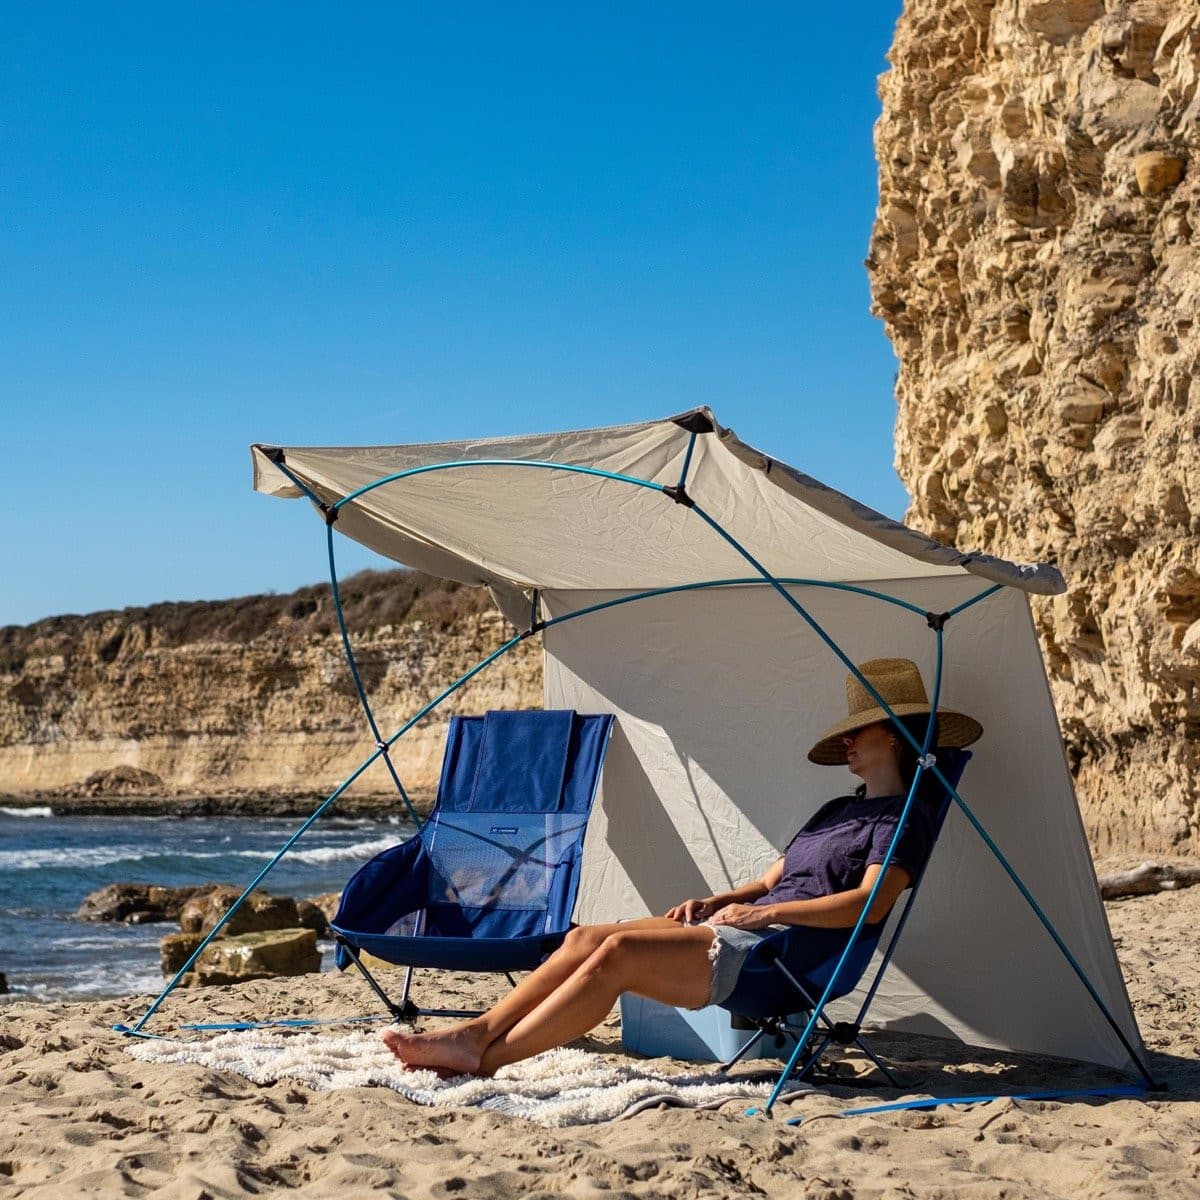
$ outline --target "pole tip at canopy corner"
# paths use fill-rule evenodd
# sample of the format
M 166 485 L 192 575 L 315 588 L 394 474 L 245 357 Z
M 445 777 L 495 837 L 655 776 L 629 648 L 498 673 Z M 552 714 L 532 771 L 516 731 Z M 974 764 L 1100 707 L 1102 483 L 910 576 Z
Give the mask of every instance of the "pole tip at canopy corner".
M 250 446 L 253 470 L 253 490 L 259 493 L 284 498 L 297 498 L 303 495 L 303 491 L 278 467 L 285 461 L 285 453 L 282 447 L 265 444 L 255 443 Z

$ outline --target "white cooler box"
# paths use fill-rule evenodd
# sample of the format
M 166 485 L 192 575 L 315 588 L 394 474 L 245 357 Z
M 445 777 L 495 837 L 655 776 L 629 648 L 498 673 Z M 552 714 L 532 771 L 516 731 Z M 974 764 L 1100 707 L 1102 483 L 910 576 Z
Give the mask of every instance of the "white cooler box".
M 626 1049 L 651 1057 L 664 1056 L 693 1061 L 722 1062 L 734 1057 L 754 1035 L 755 1030 L 734 1028 L 732 1014 L 715 1005 L 696 1010 L 677 1008 L 629 993 L 620 997 L 622 1043 Z M 766 1033 L 750 1053 L 749 1058 L 788 1058 L 797 1041 L 793 1036 L 776 1037 Z

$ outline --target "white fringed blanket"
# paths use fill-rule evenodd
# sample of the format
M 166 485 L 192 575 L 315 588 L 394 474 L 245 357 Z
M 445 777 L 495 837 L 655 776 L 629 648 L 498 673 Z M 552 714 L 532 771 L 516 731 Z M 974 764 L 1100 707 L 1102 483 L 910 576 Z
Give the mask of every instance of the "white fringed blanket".
M 572 1049 L 557 1049 L 499 1070 L 494 1078 L 463 1076 L 442 1080 L 430 1071 L 405 1071 L 382 1044 L 377 1033 L 355 1032 L 334 1034 L 239 1031 L 190 1042 L 167 1039 L 137 1042 L 126 1047 L 128 1053 L 143 1061 L 161 1063 L 193 1063 L 209 1069 L 234 1072 L 262 1085 L 290 1079 L 320 1091 L 367 1086 L 387 1086 L 415 1103 L 439 1107 L 477 1107 L 556 1127 L 608 1121 L 661 1104 L 697 1108 L 714 1108 L 733 1100 L 760 1102 L 768 1096 L 773 1081 L 765 1075 L 724 1081 L 712 1072 L 680 1074 L 652 1070 L 628 1060 Z M 809 1088 L 793 1085 L 788 1096 Z

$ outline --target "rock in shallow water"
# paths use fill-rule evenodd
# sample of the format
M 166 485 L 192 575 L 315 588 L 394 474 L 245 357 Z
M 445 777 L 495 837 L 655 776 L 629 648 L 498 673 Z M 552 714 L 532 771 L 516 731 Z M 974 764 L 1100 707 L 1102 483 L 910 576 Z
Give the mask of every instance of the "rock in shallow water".
M 211 884 L 189 887 L 168 887 L 148 884 L 128 883 L 114 883 L 89 894 L 74 915 L 76 919 L 95 921 L 116 921 L 132 924 L 166 921 L 178 918 L 189 899 L 227 885 Z
M 174 975 L 183 965 L 203 940 L 203 935 L 188 933 L 172 933 L 164 936 L 160 942 L 160 966 L 164 976 Z
M 313 930 L 319 937 L 327 935 L 329 922 L 326 913 L 318 902 L 314 900 L 299 900 L 296 904 L 298 916 L 298 923 L 301 927 Z

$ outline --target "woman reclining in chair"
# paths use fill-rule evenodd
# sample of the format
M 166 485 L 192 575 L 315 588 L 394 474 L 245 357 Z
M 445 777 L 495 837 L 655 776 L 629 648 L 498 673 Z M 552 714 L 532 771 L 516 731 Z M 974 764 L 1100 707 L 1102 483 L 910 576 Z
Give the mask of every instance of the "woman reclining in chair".
M 855 794 L 830 801 L 812 817 L 762 877 L 724 894 L 685 900 L 660 917 L 572 929 L 559 949 L 488 1012 L 445 1030 L 413 1034 L 390 1028 L 382 1036 L 390 1051 L 409 1068 L 483 1074 L 580 1037 L 606 1017 L 622 992 L 633 992 L 670 1005 L 697 1008 L 721 1002 L 732 993 L 747 953 L 763 937 L 783 927 L 850 928 L 859 920 L 892 839 L 917 765 L 915 752 L 853 675 L 846 682 L 849 716 L 833 725 L 809 752 L 809 760 L 824 765 L 845 765 L 863 781 Z M 879 922 L 922 869 L 932 848 L 928 799 L 912 808 L 867 919 Z M 930 705 L 916 664 L 904 659 L 878 659 L 859 666 L 865 677 L 921 742 L 929 720 Z M 964 714 L 938 710 L 939 737 L 931 745 L 965 746 L 981 735 L 982 726 Z

